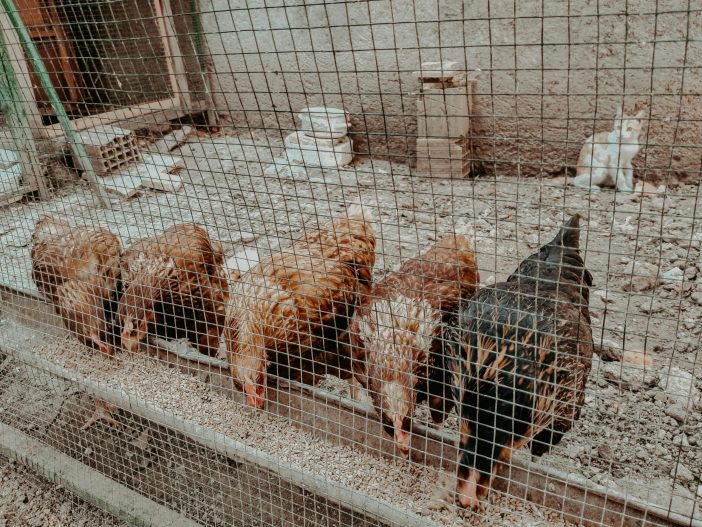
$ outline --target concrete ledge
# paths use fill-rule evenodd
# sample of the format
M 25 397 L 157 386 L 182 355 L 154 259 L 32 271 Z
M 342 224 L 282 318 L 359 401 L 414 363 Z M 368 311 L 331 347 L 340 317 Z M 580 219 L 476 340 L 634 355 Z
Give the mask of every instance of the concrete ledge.
M 53 448 L 34 439 L 28 435 L 0 422 L 0 451 L 5 455 L 26 465 L 39 474 L 91 504 L 130 524 L 153 527 L 171 527 L 175 525 L 186 527 L 196 527 L 198 524 L 175 512 L 112 480 L 95 470 Z

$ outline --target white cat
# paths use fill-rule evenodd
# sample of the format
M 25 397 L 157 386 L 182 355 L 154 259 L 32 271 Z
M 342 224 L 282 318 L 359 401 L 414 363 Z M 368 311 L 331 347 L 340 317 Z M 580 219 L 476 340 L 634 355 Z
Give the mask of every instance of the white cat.
M 620 191 L 633 192 L 634 188 L 632 160 L 638 153 L 640 149 L 639 137 L 642 126 L 641 120 L 645 114 L 645 110 L 639 111 L 634 117 L 622 116 L 621 108 L 615 117 L 613 130 L 609 132 L 599 132 L 586 139 L 580 153 L 577 165 L 577 170 L 574 185 L 582 188 L 599 189 L 599 185 L 614 186 Z

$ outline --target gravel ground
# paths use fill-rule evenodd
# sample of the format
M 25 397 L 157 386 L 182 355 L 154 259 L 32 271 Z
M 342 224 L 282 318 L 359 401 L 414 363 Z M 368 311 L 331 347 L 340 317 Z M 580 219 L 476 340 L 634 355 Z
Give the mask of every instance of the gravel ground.
M 186 161 L 185 189 L 177 194 L 151 193 L 118 203 L 111 211 L 97 210 L 84 187 L 73 188 L 51 202 L 17 205 L 0 212 L 0 281 L 32 290 L 27 246 L 35 218 L 48 209 L 78 222 L 98 223 L 118 233 L 125 243 L 179 221 L 193 221 L 207 226 L 213 237 L 222 240 L 228 255 L 250 246 L 264 253 L 286 244 L 305 226 L 312 226 L 343 210 L 345 203 L 361 200 L 378 211 L 378 277 L 404 257 L 413 256 L 443 233 L 452 230 L 474 233 L 481 283 L 488 284 L 503 279 L 529 254 L 552 237 L 566 215 L 580 211 L 588 218 L 582 239 L 586 262 L 595 279 L 591 302 L 594 336 L 608 348 L 633 353 L 633 362 L 645 355 L 646 368 L 630 362 L 594 362 L 583 417 L 555 452 L 543 462 L 667 506 L 674 495 L 676 509 L 691 512 L 702 474 L 702 417 L 699 406 L 702 383 L 702 326 L 702 236 L 698 186 L 669 184 L 664 194 L 649 197 L 618 195 L 608 191 L 592 193 L 566 186 L 563 178 L 544 179 L 507 177 L 471 180 L 435 180 L 412 177 L 406 166 L 385 161 L 359 160 L 346 170 L 294 169 L 275 162 L 282 153 L 281 143 L 258 136 L 197 138 L 180 150 Z M 165 404 L 165 394 L 152 394 Z
M 126 525 L 100 510 L 84 502 L 18 463 L 0 455 L 0 527 L 113 527 Z

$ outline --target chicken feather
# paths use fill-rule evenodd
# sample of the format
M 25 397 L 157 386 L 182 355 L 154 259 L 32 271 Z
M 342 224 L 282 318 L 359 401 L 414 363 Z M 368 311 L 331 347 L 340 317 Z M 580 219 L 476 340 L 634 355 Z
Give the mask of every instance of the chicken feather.
M 120 299 L 118 311 L 122 326 L 121 338 L 123 347 L 131 352 L 136 351 L 140 342 L 150 333 L 167 338 L 186 338 L 195 345 L 202 354 L 215 355 L 219 348 L 221 332 L 224 324 L 225 307 L 229 296 L 228 284 L 224 270 L 224 254 L 220 244 L 211 240 L 206 230 L 194 224 L 178 224 L 167 229 L 161 234 L 139 240 L 126 250 L 121 262 L 124 291 Z
M 122 250 L 119 238 L 108 230 L 84 226 L 72 226 L 66 221 L 47 213 L 37 221 L 31 240 L 32 277 L 38 289 L 53 305 L 69 331 L 87 345 L 96 348 L 110 356 L 113 352 L 113 334 L 112 323 L 113 313 L 110 307 L 119 287 L 120 275 L 119 261 Z
M 592 337 L 588 304 L 592 276 L 585 268 L 579 249 L 579 215 L 574 215 L 561 229 L 554 239 L 521 263 L 518 269 L 505 282 L 483 289 L 461 308 L 457 326 L 448 330 L 452 343 L 449 348 L 454 397 L 460 420 L 459 455 L 457 475 L 457 495 L 459 503 L 465 507 L 483 508 L 481 500 L 487 492 L 501 463 L 508 459 L 512 451 L 530 443 L 533 455 L 541 455 L 557 443 L 579 417 L 584 400 L 584 388 L 591 367 Z
M 248 406 L 262 408 L 265 403 L 265 390 L 268 373 L 314 385 L 325 373 L 347 378 L 351 376 L 350 355 L 347 330 L 349 320 L 362 297 L 370 292 L 375 255 L 375 235 L 369 211 L 359 206 L 352 206 L 342 215 L 316 229 L 308 230 L 290 246 L 262 260 L 232 283 L 232 296 L 227 311 L 227 320 L 223 334 L 232 375 L 236 384 L 246 392 Z
M 393 436 L 400 451 L 405 454 L 409 453 L 410 421 L 416 404 L 428 399 L 433 421 L 439 425 L 453 406 L 443 355 L 443 322 L 456 315 L 460 299 L 472 296 L 477 288 L 479 277 L 473 247 L 466 236 L 450 234 L 443 237 L 433 246 L 421 255 L 403 262 L 396 270 L 374 286 L 369 299 L 356 313 L 351 324 L 350 332 L 353 352 L 354 371 L 360 383 L 368 389 L 386 432 Z

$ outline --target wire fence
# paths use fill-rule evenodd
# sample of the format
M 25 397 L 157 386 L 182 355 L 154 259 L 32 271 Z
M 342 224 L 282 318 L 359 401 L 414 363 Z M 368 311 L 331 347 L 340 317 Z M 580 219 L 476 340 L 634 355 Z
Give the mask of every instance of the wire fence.
M 10 523 L 198 525 L 702 525 L 702 375 L 702 236 L 699 187 L 702 158 L 702 6 L 689 0 L 608 2 L 407 1 L 257 2 L 226 0 L 2 0 L 0 202 L 0 454 L 22 461 L 73 494 L 79 516 L 33 517 L 27 508 L 12 508 Z M 89 501 L 109 514 L 79 508 Z M 17 503 L 10 489 L 0 503 Z

